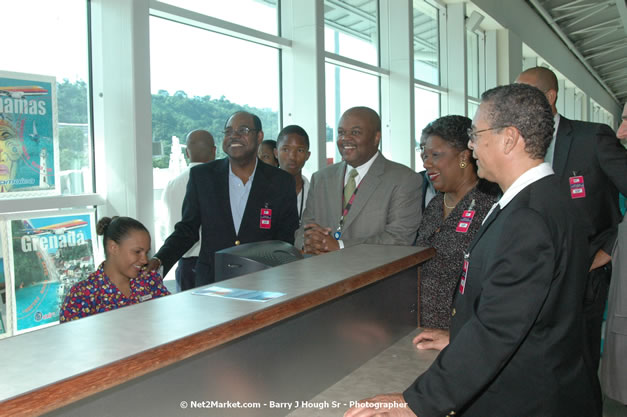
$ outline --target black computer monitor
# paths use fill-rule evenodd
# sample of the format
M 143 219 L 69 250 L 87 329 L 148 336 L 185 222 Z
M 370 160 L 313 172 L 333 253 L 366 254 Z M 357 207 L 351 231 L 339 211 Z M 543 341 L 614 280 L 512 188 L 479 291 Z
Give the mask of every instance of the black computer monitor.
M 297 248 L 283 241 L 273 241 L 266 241 L 256 242 L 235 246 L 215 252 L 215 280 L 220 281 L 295 261 L 303 258 L 303 256 Z

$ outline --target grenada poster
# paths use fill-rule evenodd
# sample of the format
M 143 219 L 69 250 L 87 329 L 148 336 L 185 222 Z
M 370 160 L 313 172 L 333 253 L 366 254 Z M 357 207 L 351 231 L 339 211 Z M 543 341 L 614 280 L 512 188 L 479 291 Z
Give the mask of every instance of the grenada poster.
M 17 192 L 23 197 L 25 193 L 44 194 L 58 194 L 55 175 L 58 170 L 58 155 L 56 81 L 54 77 L 0 71 L 0 197 L 15 197 Z
M 15 304 L 15 333 L 58 322 L 60 307 L 72 285 L 87 277 L 94 269 L 94 217 L 93 212 L 82 211 L 70 215 L 15 219 L 10 222 L 12 246 L 12 274 L 14 278 Z

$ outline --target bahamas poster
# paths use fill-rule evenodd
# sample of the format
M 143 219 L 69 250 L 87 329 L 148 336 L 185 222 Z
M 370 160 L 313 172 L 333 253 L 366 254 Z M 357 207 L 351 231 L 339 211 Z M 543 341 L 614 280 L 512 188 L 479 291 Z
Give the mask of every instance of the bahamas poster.
M 0 71 L 0 198 L 13 197 L 23 197 L 29 195 L 54 194 L 59 193 L 55 176 L 58 171 L 59 161 L 57 123 L 56 82 L 54 77 Z
M 10 220 L 11 250 L 12 269 L 11 274 L 14 279 L 14 334 L 59 322 L 59 308 L 72 285 L 87 277 L 94 269 L 95 227 L 93 210 L 83 210 L 61 215 L 56 211 L 46 217 L 39 214 L 32 218 L 15 218 Z

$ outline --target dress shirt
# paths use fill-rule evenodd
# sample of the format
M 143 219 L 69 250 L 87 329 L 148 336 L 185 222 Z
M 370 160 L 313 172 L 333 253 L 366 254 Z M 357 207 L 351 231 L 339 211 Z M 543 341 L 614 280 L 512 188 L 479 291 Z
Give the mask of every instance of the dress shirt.
M 553 170 L 549 163 L 545 162 L 528 170 L 516 179 L 499 200 L 492 207 L 484 219 L 484 222 L 490 215 L 495 208 L 499 205 L 501 210 L 505 208 L 508 203 L 514 199 L 518 193 L 531 184 L 547 176 L 554 174 Z
M 182 204 L 185 196 L 190 170 L 194 166 L 202 164 L 198 162 L 191 162 L 183 172 L 168 182 L 163 192 L 162 201 L 167 210 L 167 229 L 166 236 L 168 236 L 174 231 L 175 225 L 182 219 Z M 200 250 L 200 243 L 201 239 L 199 234 L 199 241 L 183 255 L 183 258 L 194 257 L 198 257 Z
M 544 161 L 549 163 L 551 166 L 553 165 L 554 153 L 555 146 L 557 133 L 560 119 L 560 115 L 557 112 L 554 116 L 554 130 L 553 137 L 548 148 L 545 156 Z
M 309 180 L 305 176 L 301 176 L 303 183 L 301 190 L 297 196 L 297 207 L 299 218 L 299 222 L 305 209 L 310 185 Z M 300 206 L 302 202 L 302 207 Z
M 238 176 L 233 173 L 231 165 L 229 161 L 229 194 L 233 223 L 235 228 L 236 234 L 239 233 L 239 230 L 250 192 L 254 175 L 256 171 L 258 160 L 255 158 L 255 168 L 245 184 L 243 182 Z
M 359 174 L 355 178 L 355 182 L 356 186 L 358 186 L 367 173 L 377 157 L 381 154 L 377 151 L 373 157 L 365 163 L 360 166 L 355 168 Z M 351 169 L 347 166 L 344 179 L 344 185 L 345 187 L 349 179 Z

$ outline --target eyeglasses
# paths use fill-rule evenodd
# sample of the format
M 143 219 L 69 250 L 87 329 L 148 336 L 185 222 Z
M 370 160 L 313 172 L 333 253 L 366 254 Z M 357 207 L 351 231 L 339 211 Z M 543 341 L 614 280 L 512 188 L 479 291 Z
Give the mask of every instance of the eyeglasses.
M 231 129 L 233 128 L 228 128 L 223 131 L 224 136 L 227 137 L 233 136 L 234 132 L 235 133 L 239 136 L 246 136 L 251 131 L 255 131 L 258 129 L 253 129 L 246 127 L 240 127 L 239 129 L 235 130 Z
M 499 126 L 497 127 L 493 127 L 476 131 L 471 128 L 468 128 L 467 131 L 468 136 L 471 142 L 475 143 L 477 140 L 477 135 L 480 133 L 493 130 L 502 129 L 508 126 Z

